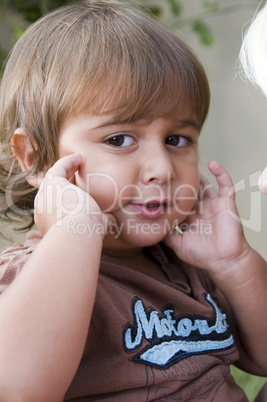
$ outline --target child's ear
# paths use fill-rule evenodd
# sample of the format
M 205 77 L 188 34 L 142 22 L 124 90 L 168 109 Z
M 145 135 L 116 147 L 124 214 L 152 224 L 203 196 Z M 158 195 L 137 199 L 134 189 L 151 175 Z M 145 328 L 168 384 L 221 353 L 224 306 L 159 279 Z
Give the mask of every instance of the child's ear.
M 12 152 L 16 157 L 20 165 L 21 169 L 25 172 L 30 170 L 33 164 L 34 160 L 34 150 L 26 134 L 24 129 L 20 127 L 20 128 L 16 129 L 11 139 Z
M 11 141 L 11 148 L 13 153 L 16 157 L 23 172 L 27 172 L 30 171 L 33 165 L 35 152 L 28 138 L 24 129 L 21 127 L 16 129 L 12 136 Z M 45 172 L 40 172 L 40 173 L 28 177 L 27 180 L 30 185 L 34 187 L 38 188 L 44 176 Z

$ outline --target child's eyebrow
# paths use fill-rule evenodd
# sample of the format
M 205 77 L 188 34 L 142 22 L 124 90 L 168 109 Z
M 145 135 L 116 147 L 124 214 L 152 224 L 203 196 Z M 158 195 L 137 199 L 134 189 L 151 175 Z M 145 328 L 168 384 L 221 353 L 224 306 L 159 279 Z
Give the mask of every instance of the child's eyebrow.
M 132 123 L 130 122 L 125 119 L 121 118 L 118 116 L 114 116 L 109 119 L 108 119 L 101 124 L 94 128 L 101 128 L 115 125 L 120 124 L 128 124 Z
M 190 119 L 182 120 L 178 118 L 179 119 L 175 119 L 175 121 L 179 126 L 184 127 L 191 126 L 195 129 L 199 130 L 199 126 L 195 120 L 194 119 Z
M 139 118 L 133 119 L 130 121 L 119 116 L 114 116 L 109 119 L 108 119 L 101 124 L 94 128 L 97 129 L 102 128 L 119 124 L 131 124 L 141 122 L 147 120 L 146 118 Z M 194 129 L 198 130 L 200 129 L 195 119 L 181 119 L 179 117 L 175 118 L 170 118 L 170 122 L 182 128 L 183 127 L 190 127 L 190 126 Z

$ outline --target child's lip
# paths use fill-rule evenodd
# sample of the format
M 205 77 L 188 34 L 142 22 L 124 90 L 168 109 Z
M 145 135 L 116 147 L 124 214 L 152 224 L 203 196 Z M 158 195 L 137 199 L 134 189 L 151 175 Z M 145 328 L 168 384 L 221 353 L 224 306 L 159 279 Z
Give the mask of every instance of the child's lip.
M 130 204 L 135 205 L 140 205 L 146 207 L 151 207 L 155 206 L 159 207 L 161 206 L 166 207 L 171 206 L 172 203 L 167 199 L 160 200 L 154 199 L 149 199 L 146 201 L 138 203 L 133 202 Z
M 160 201 L 158 200 L 149 200 L 148 202 L 140 203 L 131 203 L 131 205 L 135 210 L 138 213 L 143 217 L 152 219 L 154 218 L 158 218 L 165 214 L 169 207 L 171 207 L 171 203 L 167 200 Z

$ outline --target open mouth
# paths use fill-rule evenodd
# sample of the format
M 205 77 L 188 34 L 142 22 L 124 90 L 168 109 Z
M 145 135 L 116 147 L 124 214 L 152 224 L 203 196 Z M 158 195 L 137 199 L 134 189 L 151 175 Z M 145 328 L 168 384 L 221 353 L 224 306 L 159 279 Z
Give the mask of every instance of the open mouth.
M 167 203 L 148 203 L 143 205 L 146 207 L 149 208 L 156 208 L 163 207 L 167 207 Z
M 165 214 L 170 206 L 170 202 L 162 202 L 153 201 L 142 204 L 132 204 L 132 206 L 135 210 L 137 213 L 146 218 L 156 218 L 160 217 Z

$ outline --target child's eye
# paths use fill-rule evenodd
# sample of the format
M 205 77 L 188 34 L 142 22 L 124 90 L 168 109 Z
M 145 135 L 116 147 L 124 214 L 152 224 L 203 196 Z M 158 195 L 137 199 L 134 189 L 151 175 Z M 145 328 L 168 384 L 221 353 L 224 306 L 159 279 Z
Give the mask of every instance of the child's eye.
M 190 142 L 192 142 L 190 138 L 180 135 L 173 135 L 168 137 L 167 137 L 165 141 L 166 144 L 177 147 L 186 147 L 188 146 Z
M 134 138 L 128 135 L 123 134 L 119 134 L 109 138 L 109 139 L 106 140 L 106 143 L 115 147 L 126 147 L 135 144 L 135 142 Z

